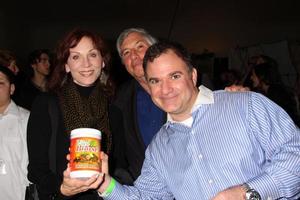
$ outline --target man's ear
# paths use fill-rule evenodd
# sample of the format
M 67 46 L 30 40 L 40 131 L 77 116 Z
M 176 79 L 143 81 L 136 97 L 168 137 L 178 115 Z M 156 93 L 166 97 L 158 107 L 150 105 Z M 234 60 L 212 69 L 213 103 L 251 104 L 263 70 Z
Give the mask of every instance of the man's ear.
M 69 68 L 68 64 L 65 64 L 65 70 L 68 74 L 70 72 L 70 68 Z
M 193 67 L 192 74 L 192 80 L 195 87 L 197 84 L 197 70 L 194 68 Z
M 10 95 L 13 95 L 15 91 L 15 84 L 11 83 L 10 86 Z

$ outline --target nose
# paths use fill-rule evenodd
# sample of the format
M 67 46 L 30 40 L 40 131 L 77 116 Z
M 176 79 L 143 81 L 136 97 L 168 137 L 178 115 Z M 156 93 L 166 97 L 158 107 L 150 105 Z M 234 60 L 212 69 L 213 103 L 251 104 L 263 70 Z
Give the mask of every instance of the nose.
M 16 64 L 15 66 L 15 73 L 16 75 L 19 71 L 19 68 Z
M 172 91 L 172 87 L 170 82 L 168 81 L 162 81 L 161 86 L 161 91 L 163 95 L 167 95 L 168 94 Z
M 88 57 L 85 57 L 83 60 L 83 66 L 85 67 L 89 67 L 90 65 L 90 61 Z
M 49 67 L 50 67 L 50 63 L 48 59 L 46 62 L 46 66 Z
M 130 53 L 130 58 L 132 59 L 136 59 L 138 57 L 137 50 L 136 49 L 132 49 Z

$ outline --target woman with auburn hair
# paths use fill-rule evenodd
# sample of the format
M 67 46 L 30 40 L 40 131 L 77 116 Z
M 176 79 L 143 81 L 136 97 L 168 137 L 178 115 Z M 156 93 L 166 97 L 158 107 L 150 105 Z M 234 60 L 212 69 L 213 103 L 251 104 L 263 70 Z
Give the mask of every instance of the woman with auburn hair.
M 28 176 L 29 180 L 37 185 L 40 200 L 46 200 L 59 198 L 63 198 L 61 191 L 61 187 L 63 172 L 67 166 L 66 156 L 69 152 L 70 138 L 70 131 L 77 128 L 94 128 L 100 130 L 102 134 L 101 147 L 104 152 L 110 153 L 111 147 L 111 137 L 108 118 L 108 96 L 107 89 L 99 80 L 100 75 L 104 66 L 109 64 L 110 56 L 102 38 L 96 34 L 87 30 L 75 29 L 67 34 L 60 42 L 57 48 L 56 55 L 56 61 L 53 72 L 48 83 L 49 92 L 38 97 L 33 104 L 28 124 L 27 136 L 29 157 Z M 85 199 L 86 200 L 98 199 L 96 192 L 92 190 L 82 191 L 68 199 L 77 200 Z M 49 150 L 51 138 L 54 134 L 56 136 L 55 145 L 55 153 Z M 71 188 L 75 190 L 78 188 Z

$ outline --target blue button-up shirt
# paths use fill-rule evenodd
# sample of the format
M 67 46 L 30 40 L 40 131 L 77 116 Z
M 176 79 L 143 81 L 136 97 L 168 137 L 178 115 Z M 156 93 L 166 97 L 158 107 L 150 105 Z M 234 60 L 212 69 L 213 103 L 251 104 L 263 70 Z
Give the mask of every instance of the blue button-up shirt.
M 201 94 L 201 87 L 190 119 L 180 123 L 169 120 L 156 135 L 147 149 L 141 175 L 131 187 L 117 184 L 110 196 L 104 199 L 126 199 L 130 200 L 147 199 L 161 199 L 194 200 L 211 199 L 219 192 L 231 186 L 238 185 L 246 182 L 260 193 L 263 199 L 289 198 L 294 199 L 299 198 L 300 184 L 300 132 L 284 110 L 262 95 L 251 92 L 230 92 L 220 91 L 212 92 L 207 89 Z

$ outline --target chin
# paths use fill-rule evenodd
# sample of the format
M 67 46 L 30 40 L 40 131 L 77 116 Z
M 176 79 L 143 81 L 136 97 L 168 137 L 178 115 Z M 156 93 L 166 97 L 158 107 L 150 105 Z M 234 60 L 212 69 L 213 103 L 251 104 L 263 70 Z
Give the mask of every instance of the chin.
M 168 113 L 175 113 L 177 109 L 173 107 L 167 106 L 165 106 L 160 108 L 163 108 L 161 109 Z
M 88 87 L 94 84 L 96 82 L 94 81 L 84 81 L 80 82 L 74 82 L 81 86 L 86 87 Z
M 136 69 L 136 71 L 135 69 L 133 73 L 137 76 L 142 77 L 140 76 L 144 76 L 144 72 L 143 69 Z

